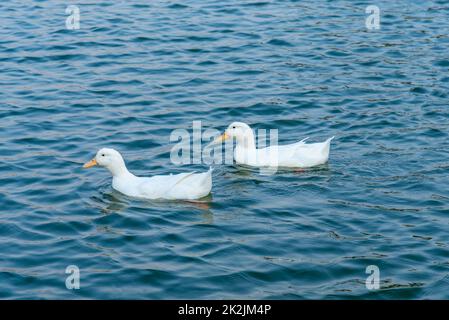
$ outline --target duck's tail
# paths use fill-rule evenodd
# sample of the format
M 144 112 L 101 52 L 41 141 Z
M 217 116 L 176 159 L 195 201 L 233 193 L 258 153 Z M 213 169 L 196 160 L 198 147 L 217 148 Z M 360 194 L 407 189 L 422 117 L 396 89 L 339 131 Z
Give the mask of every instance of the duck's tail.
M 324 146 L 322 150 L 322 153 L 328 157 L 329 156 L 330 148 L 330 142 L 336 137 L 334 136 L 333 136 L 329 138 L 324 142 Z
M 291 145 L 299 146 L 303 146 L 302 145 L 306 144 L 306 140 L 310 139 L 308 138 L 310 137 L 307 137 L 303 139 L 302 140 L 297 142 Z

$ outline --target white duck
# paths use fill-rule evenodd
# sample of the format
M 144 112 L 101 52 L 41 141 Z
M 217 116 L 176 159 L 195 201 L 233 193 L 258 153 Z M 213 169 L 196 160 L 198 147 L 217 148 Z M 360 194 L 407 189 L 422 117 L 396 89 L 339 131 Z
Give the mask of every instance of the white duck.
M 236 142 L 236 146 L 234 152 L 234 158 L 237 163 L 258 167 L 272 166 L 279 167 L 292 167 L 303 168 L 315 166 L 323 164 L 328 161 L 331 141 L 334 137 L 329 138 L 325 142 L 308 144 L 304 143 L 307 138 L 292 144 L 271 146 L 264 148 L 256 149 L 255 137 L 253 131 L 247 124 L 240 122 L 232 122 L 222 135 L 215 139 L 214 143 L 218 143 L 231 138 L 235 138 Z
M 201 198 L 206 196 L 210 193 L 212 185 L 212 169 L 206 172 L 200 173 L 191 172 L 172 175 L 159 175 L 151 177 L 138 177 L 128 171 L 123 158 L 119 152 L 113 149 L 103 148 L 98 151 L 94 159 L 84 164 L 83 168 L 89 168 L 96 165 L 102 166 L 108 169 L 113 176 L 112 187 L 116 190 L 128 196 L 150 199 L 166 199 L 173 200 L 177 199 L 186 200 L 192 200 Z

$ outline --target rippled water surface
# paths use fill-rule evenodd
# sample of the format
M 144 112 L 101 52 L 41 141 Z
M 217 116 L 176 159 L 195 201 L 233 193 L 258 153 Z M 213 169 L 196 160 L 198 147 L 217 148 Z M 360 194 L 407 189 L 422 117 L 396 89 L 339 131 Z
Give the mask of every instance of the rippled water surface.
M 66 3 L 59 1 L 1 1 L 0 5 L 0 206 L 0 299 L 84 298 L 153 299 L 206 298 L 292 299 L 315 298 L 337 299 L 358 298 L 449 298 L 449 205 L 448 174 L 449 4 L 445 1 L 375 1 L 381 11 L 381 30 L 367 31 L 365 24 L 367 1 L 79 1 L 81 30 L 66 30 Z M 207 169 L 207 165 L 178 166 L 170 162 L 170 133 L 175 129 L 191 129 L 194 120 L 201 120 L 204 128 L 224 129 L 231 121 L 244 121 L 256 128 L 278 128 L 280 143 L 293 142 L 309 136 L 314 143 L 335 134 L 329 164 L 312 170 L 281 171 L 273 176 L 260 175 L 258 171 L 231 165 L 215 165 L 212 195 L 201 204 L 134 200 L 112 190 L 110 174 L 104 169 L 80 169 L 101 146 L 114 147 L 123 153 L 132 172 L 144 175 Z M 367 291 L 365 268 L 371 264 L 380 267 L 380 291 Z M 81 290 L 66 290 L 66 266 L 77 265 L 81 273 Z

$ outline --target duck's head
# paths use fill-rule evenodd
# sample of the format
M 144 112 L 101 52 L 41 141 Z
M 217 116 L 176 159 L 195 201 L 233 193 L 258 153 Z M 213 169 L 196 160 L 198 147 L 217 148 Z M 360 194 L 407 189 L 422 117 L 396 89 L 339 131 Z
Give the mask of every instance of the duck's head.
M 95 157 L 90 161 L 84 164 L 82 168 L 89 168 L 98 165 L 107 168 L 113 175 L 117 175 L 126 169 L 125 163 L 123 158 L 119 152 L 113 149 L 109 148 L 101 148 L 97 153 Z
M 216 142 L 220 143 L 222 141 L 230 139 L 235 138 L 237 143 L 240 144 L 247 145 L 248 143 L 252 143 L 254 139 L 254 135 L 252 130 L 248 124 L 241 122 L 232 122 L 228 127 L 223 134 L 216 139 Z

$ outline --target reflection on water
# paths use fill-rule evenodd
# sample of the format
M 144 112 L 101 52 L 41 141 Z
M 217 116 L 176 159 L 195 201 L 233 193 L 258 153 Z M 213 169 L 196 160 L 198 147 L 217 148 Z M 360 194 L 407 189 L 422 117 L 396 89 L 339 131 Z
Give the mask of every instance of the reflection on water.
M 102 202 L 106 204 L 106 206 L 101 209 L 102 213 L 106 214 L 117 213 L 129 207 L 129 203 L 125 197 L 127 197 L 114 190 L 112 192 L 108 193 L 105 192 L 101 194 L 102 196 Z
M 204 217 L 204 223 L 213 223 L 213 215 L 210 209 L 213 198 L 211 194 L 199 200 L 178 200 L 174 201 L 166 200 L 160 200 L 138 199 L 126 196 L 111 188 L 107 190 L 101 191 L 102 198 L 92 197 L 92 199 L 100 204 L 101 202 L 101 212 L 104 214 L 119 214 L 129 208 L 130 206 L 142 209 L 149 208 L 155 208 L 159 210 L 169 209 L 198 209 L 201 213 L 200 217 Z

